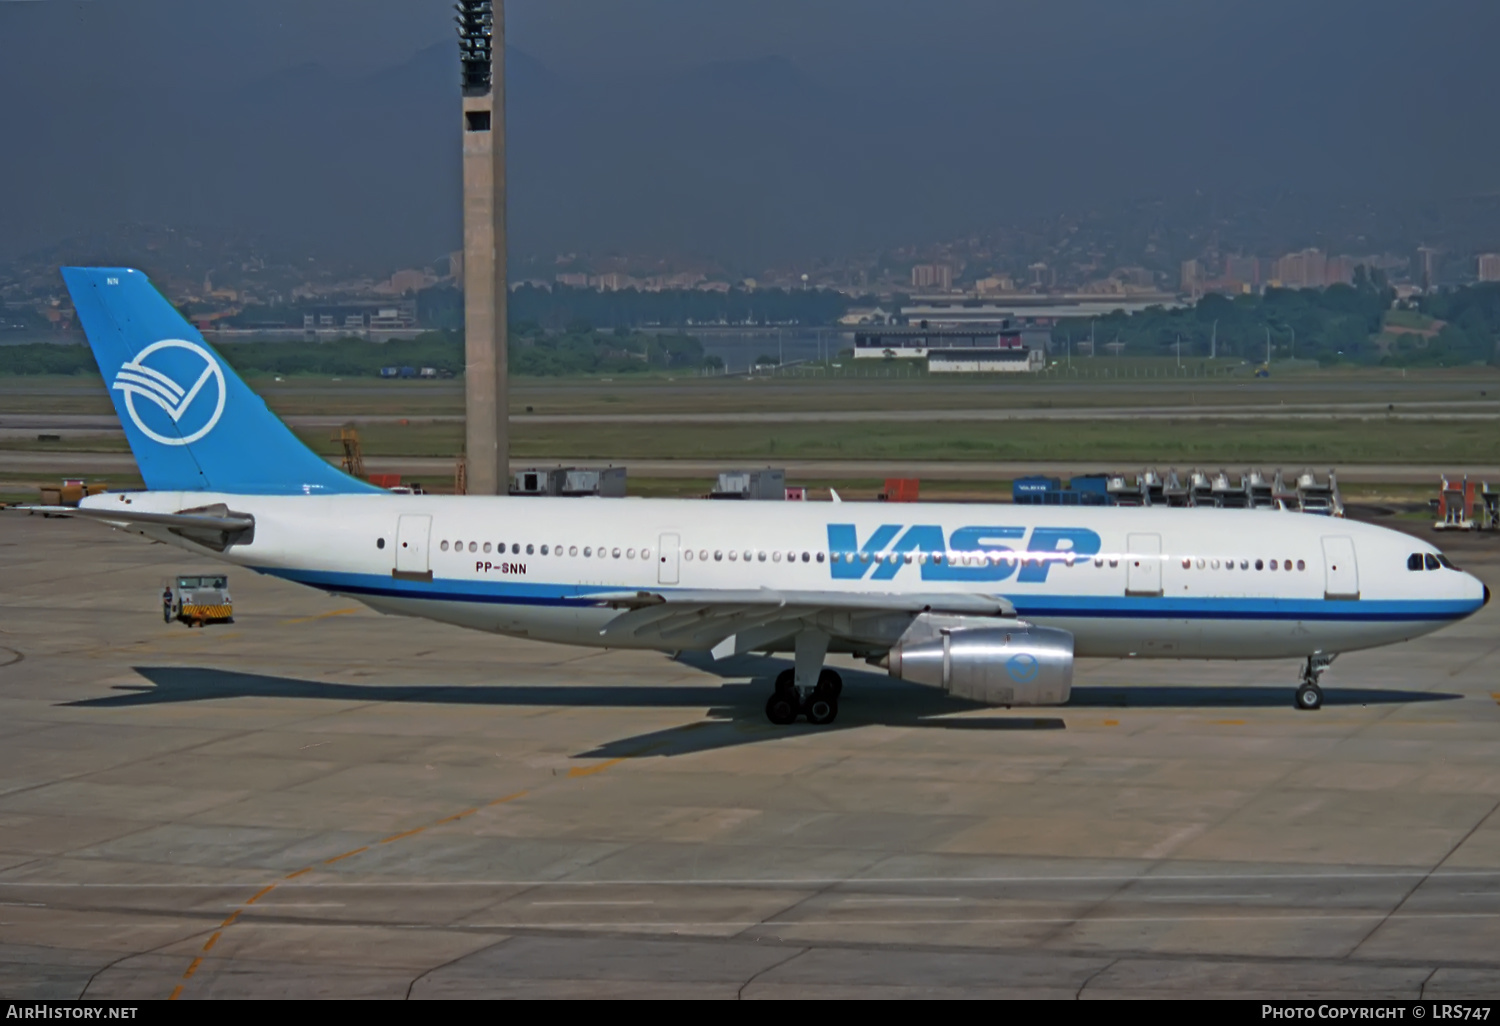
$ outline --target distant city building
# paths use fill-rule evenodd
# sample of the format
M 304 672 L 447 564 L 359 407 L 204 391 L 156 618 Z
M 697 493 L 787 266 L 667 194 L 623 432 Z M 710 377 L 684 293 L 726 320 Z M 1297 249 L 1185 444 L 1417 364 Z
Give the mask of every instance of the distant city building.
M 560 285 L 578 288 L 588 288 L 590 283 L 590 278 L 587 273 L 579 272 L 571 272 L 556 275 L 555 280 Z
M 975 285 L 976 292 L 981 295 L 990 295 L 1010 292 L 1014 290 L 1014 284 L 1012 279 L 1006 276 L 993 275 L 976 280 Z
M 1357 264 L 1356 258 L 1346 255 L 1327 258 L 1325 266 L 1324 285 L 1344 284 L 1349 285 L 1353 284 L 1355 268 Z
M 436 283 L 436 277 L 423 270 L 408 269 L 395 272 L 387 282 L 375 287 L 374 292 L 399 296 L 412 292 L 416 292 Z
M 1326 282 L 1327 256 L 1318 248 L 1310 248 L 1296 253 L 1289 253 L 1273 263 L 1272 280 L 1285 288 L 1322 288 Z
M 1224 262 L 1224 280 L 1235 285 L 1257 286 L 1261 283 L 1260 262 L 1259 258 L 1254 256 L 1227 255 Z
M 1500 253 L 1488 253 L 1477 256 L 1477 277 L 1480 282 L 1500 282 Z
M 463 280 L 463 250 L 459 249 L 450 253 L 448 258 L 449 266 L 449 277 L 459 281 Z
M 1133 266 L 1119 268 L 1110 276 L 1118 281 L 1128 290 L 1153 290 L 1156 286 L 1155 276 L 1151 271 L 1142 267 Z
M 913 267 L 911 273 L 911 283 L 914 289 L 933 289 L 946 292 L 952 289 L 952 269 L 944 264 L 918 264 Z
M 1416 276 L 1423 289 L 1439 284 L 1442 252 L 1438 247 L 1422 246 L 1417 249 Z
M 1192 296 L 1197 295 L 1200 291 L 1202 279 L 1202 269 L 1198 260 L 1194 259 L 1182 261 L 1180 275 L 1180 290 L 1185 294 Z

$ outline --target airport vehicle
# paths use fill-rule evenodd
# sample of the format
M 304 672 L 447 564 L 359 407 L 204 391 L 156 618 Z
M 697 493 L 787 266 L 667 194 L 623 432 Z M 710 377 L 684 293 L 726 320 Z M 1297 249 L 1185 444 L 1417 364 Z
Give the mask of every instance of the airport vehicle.
M 709 651 L 717 658 L 744 652 L 792 652 L 795 666 L 779 676 L 766 708 L 773 723 L 834 721 L 843 681 L 823 664 L 830 651 L 862 657 L 899 677 L 984 703 L 1017 706 L 1067 703 L 1076 656 L 1298 660 L 1303 664 L 1294 704 L 1312 710 L 1323 702 L 1320 678 L 1338 653 L 1406 641 L 1473 614 L 1489 600 L 1488 589 L 1428 544 L 1380 527 L 1275 511 L 868 503 L 763 503 L 581 498 L 448 497 L 394 494 L 348 476 L 306 449 L 136 270 L 66 267 L 66 282 L 149 491 L 91 496 L 70 512 L 266 574 L 357 599 L 377 610 L 542 640 L 603 647 Z
M 233 623 L 233 605 L 227 582 L 227 576 L 223 574 L 178 575 L 175 579 L 174 600 L 174 618 L 188 625 L 201 627 L 213 623 Z

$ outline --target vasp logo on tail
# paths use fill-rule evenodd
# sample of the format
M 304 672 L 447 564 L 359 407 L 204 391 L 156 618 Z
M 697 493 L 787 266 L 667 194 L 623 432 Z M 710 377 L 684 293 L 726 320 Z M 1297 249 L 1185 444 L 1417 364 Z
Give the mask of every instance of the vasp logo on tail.
M 224 373 L 217 360 L 202 346 L 185 340 L 166 339 L 150 344 L 120 368 L 111 387 L 123 393 L 126 408 L 135 426 L 154 442 L 170 446 L 188 445 L 204 437 L 216 426 L 224 411 L 227 393 Z M 158 413 L 146 407 L 144 411 L 137 407 L 137 398 L 146 400 L 162 412 Z M 147 422 L 152 420 L 160 430 L 153 429 Z M 175 435 L 163 433 L 175 429 Z

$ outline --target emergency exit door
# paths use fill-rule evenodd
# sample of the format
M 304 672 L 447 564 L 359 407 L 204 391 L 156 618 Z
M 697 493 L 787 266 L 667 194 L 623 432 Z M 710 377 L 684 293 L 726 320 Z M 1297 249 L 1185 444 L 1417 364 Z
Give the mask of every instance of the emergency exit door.
M 1358 600 L 1360 593 L 1357 566 L 1352 538 L 1345 536 L 1327 536 L 1322 539 L 1325 562 L 1325 598 L 1332 600 Z
M 659 545 L 658 580 L 660 584 L 675 585 L 679 583 L 680 535 L 674 534 L 660 534 Z
M 1126 594 L 1133 596 L 1161 596 L 1163 592 L 1162 579 L 1161 536 L 1156 534 L 1130 534 L 1127 539 L 1126 567 L 1127 571 Z
M 432 581 L 429 557 L 429 544 L 432 517 L 427 515 L 403 515 L 398 518 L 395 549 L 395 564 L 391 576 L 400 579 Z

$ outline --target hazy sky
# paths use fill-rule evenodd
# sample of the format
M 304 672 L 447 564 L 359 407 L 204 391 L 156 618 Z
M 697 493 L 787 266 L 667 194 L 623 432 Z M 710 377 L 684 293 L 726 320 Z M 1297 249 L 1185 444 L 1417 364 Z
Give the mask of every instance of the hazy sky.
M 1494 107 L 1500 92 L 1500 2 L 1482 0 L 511 0 L 513 221 L 515 247 L 544 252 L 569 248 L 686 249 L 745 259 L 824 253 L 983 229 L 1030 211 L 1091 206 L 1194 189 L 1284 188 L 1292 191 L 1416 198 L 1500 190 L 1500 139 Z M 391 259 L 426 259 L 457 244 L 456 78 L 451 0 L 0 0 L 0 260 L 93 226 L 125 220 L 218 225 L 327 242 Z

